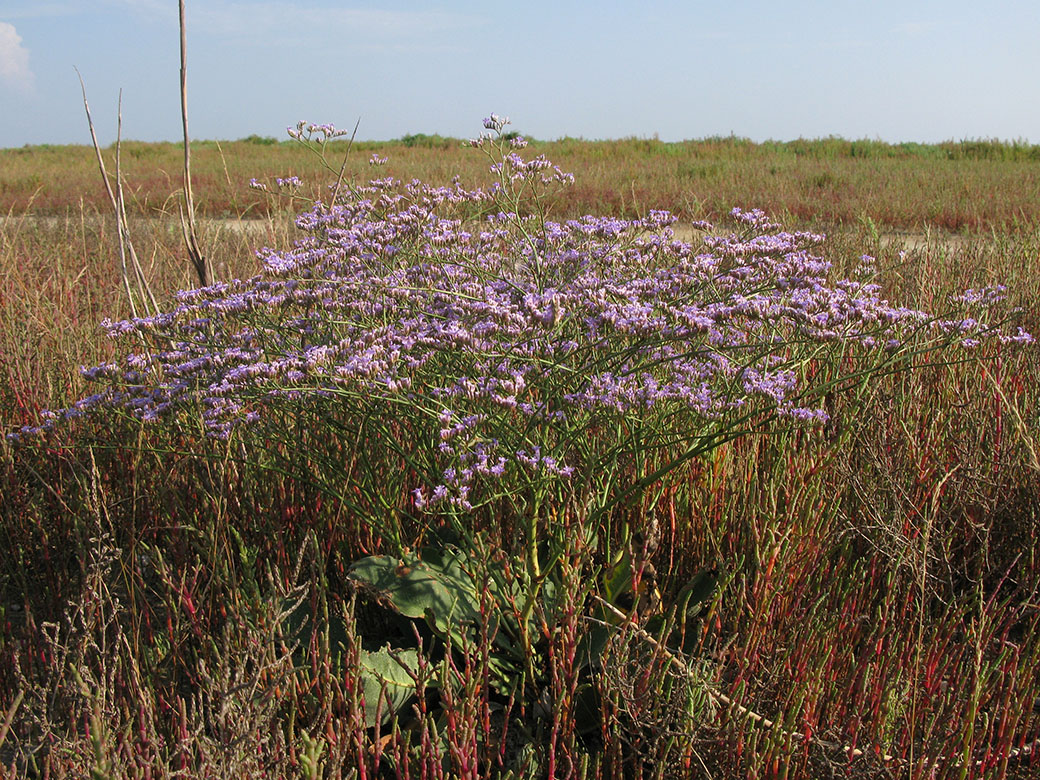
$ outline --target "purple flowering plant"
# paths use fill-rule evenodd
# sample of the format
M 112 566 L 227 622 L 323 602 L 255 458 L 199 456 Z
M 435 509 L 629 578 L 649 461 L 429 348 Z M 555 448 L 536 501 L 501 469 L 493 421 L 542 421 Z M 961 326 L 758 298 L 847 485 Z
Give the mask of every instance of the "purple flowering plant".
M 985 322 L 985 307 L 1000 290 L 969 291 L 952 303 L 972 311 L 936 316 L 883 300 L 867 256 L 853 278 L 831 280 L 821 234 L 785 230 L 759 210 L 733 210 L 736 232 L 726 233 L 700 222 L 701 241 L 677 240 L 672 213 L 652 210 L 638 220 L 596 215 L 556 222 L 546 210 L 547 195 L 575 180 L 542 155 L 524 157 L 525 140 L 503 134 L 508 120 L 492 114 L 471 146 L 487 155 L 494 183 L 468 189 L 457 178 L 443 187 L 385 176 L 360 184 L 340 181 L 295 221 L 304 236 L 291 247 L 262 249 L 260 274 L 178 293 L 175 304 L 158 315 L 102 324 L 110 336 L 129 345 L 125 358 L 83 370 L 99 391 L 8 437 L 26 443 L 71 418 L 116 413 L 150 424 L 198 423 L 214 439 L 298 443 L 301 430 L 322 432 L 356 445 L 365 469 L 331 462 L 321 478 L 330 491 L 402 545 L 398 518 L 406 516 L 468 528 L 468 518 L 482 512 L 519 517 L 530 577 L 542 576 L 537 542 L 565 512 L 596 529 L 620 506 L 659 484 L 677 467 L 729 439 L 773 425 L 823 426 L 828 418 L 825 396 L 859 386 L 876 373 L 909 365 L 914 356 L 941 346 L 973 347 L 983 341 L 1032 342 L 1031 336 Z M 330 140 L 344 134 L 331 126 L 299 124 L 288 133 L 323 156 Z M 300 181 L 293 176 L 277 184 L 296 190 Z
M 580 665 L 593 666 L 638 575 L 627 519 L 646 496 L 652 501 L 684 464 L 739 436 L 782 428 L 825 428 L 835 395 L 856 393 L 882 373 L 908 369 L 942 348 L 968 351 L 986 342 L 1031 344 L 1032 336 L 986 319 L 1004 288 L 967 290 L 941 316 L 891 304 L 882 296 L 873 259 L 864 255 L 849 278 L 835 279 L 819 233 L 786 230 L 758 210 L 733 210 L 733 232 L 696 222 L 699 240 L 679 240 L 672 213 L 654 210 L 637 219 L 594 216 L 554 220 L 546 204 L 575 178 L 541 155 L 525 156 L 526 140 L 503 131 L 509 121 L 492 114 L 470 146 L 487 156 L 492 184 L 468 188 L 458 178 L 443 186 L 385 176 L 358 184 L 329 164 L 335 183 L 295 221 L 303 236 L 291 247 L 260 249 L 258 275 L 180 292 L 166 312 L 102 325 L 109 335 L 127 346 L 123 358 L 83 370 L 98 391 L 7 436 L 25 447 L 74 421 L 115 420 L 174 436 L 203 433 L 226 452 L 318 484 L 400 559 L 374 555 L 356 562 L 346 576 L 373 585 L 402 616 L 433 621 L 431 630 L 454 647 L 474 639 L 458 625 L 463 619 L 499 632 L 493 645 L 503 698 L 540 702 L 551 688 L 539 641 L 582 610 Z M 714 596 L 715 575 L 703 571 L 676 597 L 680 624 Z M 406 655 L 368 653 L 364 672 L 377 700 Z M 324 159 L 331 140 L 344 134 L 332 126 L 300 123 L 289 134 Z M 459 540 L 461 550 L 406 552 L 431 527 Z M 271 190 L 299 198 L 300 180 L 291 176 L 274 180 Z M 392 162 L 373 154 L 370 166 L 392 171 Z M 592 565 L 592 550 L 608 564 Z

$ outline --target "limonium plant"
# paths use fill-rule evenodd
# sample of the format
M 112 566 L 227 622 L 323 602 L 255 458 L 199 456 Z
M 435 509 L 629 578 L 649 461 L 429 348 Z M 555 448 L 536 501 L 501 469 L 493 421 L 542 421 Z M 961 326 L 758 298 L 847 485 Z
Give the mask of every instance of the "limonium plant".
M 547 197 L 575 180 L 542 155 L 525 155 L 526 140 L 504 131 L 508 120 L 492 114 L 471 146 L 488 157 L 493 184 L 469 188 L 457 179 L 442 187 L 385 176 L 361 185 L 341 180 L 295 222 L 305 236 L 288 248 L 262 249 L 259 275 L 181 292 L 167 312 L 103 325 L 110 336 L 130 345 L 124 358 L 83 370 L 99 391 L 8 437 L 25 442 L 73 417 L 124 414 L 148 424 L 198 423 L 214 439 L 259 438 L 292 444 L 299 428 L 324 429 L 371 452 L 373 440 L 390 454 L 401 479 L 367 481 L 362 491 L 333 466 L 323 477 L 329 490 L 370 515 L 364 520 L 389 529 L 397 517 L 436 518 L 466 529 L 467 518 L 483 511 L 518 517 L 531 580 L 542 576 L 538 541 L 566 511 L 594 528 L 684 463 L 724 441 L 771 424 L 822 426 L 828 421 L 827 398 L 940 345 L 971 348 L 988 339 L 1030 343 L 1030 335 L 985 322 L 985 307 L 1001 296 L 998 288 L 968 291 L 942 316 L 891 304 L 881 296 L 869 256 L 850 278 L 832 280 L 821 234 L 785 230 L 759 210 L 733 210 L 734 233 L 696 222 L 698 241 L 678 240 L 671 212 L 651 211 L 637 220 L 598 215 L 557 222 L 546 209 Z M 333 126 L 299 124 L 289 135 L 322 153 L 339 132 Z M 276 183 L 297 193 L 301 183 L 295 176 Z M 371 492 L 363 507 L 352 495 Z

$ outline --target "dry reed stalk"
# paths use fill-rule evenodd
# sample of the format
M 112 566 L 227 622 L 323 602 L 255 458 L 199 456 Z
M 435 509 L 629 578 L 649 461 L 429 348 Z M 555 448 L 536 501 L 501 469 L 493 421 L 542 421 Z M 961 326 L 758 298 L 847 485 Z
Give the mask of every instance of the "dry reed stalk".
M 191 185 L 190 162 L 190 148 L 188 126 L 186 73 L 186 38 L 185 5 L 184 0 L 179 0 L 180 60 L 180 91 L 184 149 L 184 190 L 186 215 L 181 211 L 181 223 L 184 242 L 191 262 L 202 287 L 209 285 L 211 275 L 210 270 L 198 240 L 195 221 L 195 210 Z
M 994 376 L 986 367 L 982 366 L 983 375 L 990 381 L 1004 406 L 1010 411 L 1015 429 L 1028 452 L 1029 456 L 1028 463 L 1034 471 L 1040 472 L 1040 456 L 1038 456 L 1038 447 L 1035 438 L 1023 417 L 1017 403 L 1012 403 L 1004 391 L 1000 378 Z
M 19 690 L 7 712 L 3 723 L 0 727 L 0 746 L 1 748 L 8 734 L 15 715 L 24 697 L 24 690 Z
M 615 617 L 629 624 L 635 634 L 659 650 L 668 661 L 676 664 L 686 672 L 689 668 L 682 658 L 673 653 L 651 634 L 632 622 L 632 616 L 622 611 L 597 595 L 592 594 L 596 602 Z M 706 693 L 719 705 L 733 709 L 739 714 L 768 729 L 775 728 L 776 722 L 740 704 L 724 694 L 708 688 Z M 848 756 L 850 760 L 868 755 L 863 750 L 794 732 L 784 731 L 784 735 L 796 741 L 806 741 L 834 751 L 839 750 Z M 1040 737 L 1008 751 L 1007 760 L 1028 759 L 1040 746 Z M 877 756 L 882 763 L 896 765 L 905 764 L 899 757 L 878 751 Z M 986 762 L 981 759 L 969 764 L 959 760 L 953 763 L 954 768 L 964 768 L 968 765 L 981 770 Z
M 159 308 L 145 277 L 132 242 L 126 216 L 120 169 L 121 129 L 121 93 L 120 91 L 118 114 L 118 132 L 116 146 L 117 172 L 114 192 L 107 172 L 92 120 L 82 76 L 77 69 L 90 134 L 97 161 L 110 203 L 116 216 L 121 276 L 133 316 L 137 317 L 138 313 L 134 295 L 131 288 L 127 263 L 128 254 L 133 268 L 139 293 L 146 301 L 150 302 L 153 313 L 158 313 Z
M 334 206 L 336 202 L 344 179 L 345 171 L 349 155 L 355 140 L 357 131 L 361 121 L 360 116 L 356 123 L 348 143 L 347 148 L 344 153 L 343 159 L 333 191 L 331 202 Z
M 597 595 L 592 594 L 596 602 L 615 617 L 627 623 L 634 633 L 657 649 L 669 662 L 674 663 L 684 670 L 688 670 L 688 666 L 683 659 L 672 652 L 651 634 L 632 622 L 632 616 L 624 612 Z M 717 704 L 734 710 L 741 715 L 768 729 L 772 729 L 776 725 L 774 721 L 740 704 L 724 694 L 708 688 L 707 693 Z M 804 734 L 784 731 L 785 736 L 798 741 L 806 741 L 831 750 L 840 750 L 852 759 L 866 755 L 863 750 L 817 738 L 808 737 Z M 878 756 L 882 762 L 887 764 L 900 762 L 897 757 L 882 753 Z
M 117 222 L 125 233 L 127 249 L 138 285 L 139 289 L 144 292 L 152 306 L 153 313 L 158 313 L 159 308 L 145 277 L 134 247 L 129 237 L 128 221 L 125 208 L 125 200 L 122 185 L 121 162 L 121 128 L 122 124 L 121 101 L 121 90 L 120 92 L 117 107 L 116 175 L 116 196 L 118 207 Z

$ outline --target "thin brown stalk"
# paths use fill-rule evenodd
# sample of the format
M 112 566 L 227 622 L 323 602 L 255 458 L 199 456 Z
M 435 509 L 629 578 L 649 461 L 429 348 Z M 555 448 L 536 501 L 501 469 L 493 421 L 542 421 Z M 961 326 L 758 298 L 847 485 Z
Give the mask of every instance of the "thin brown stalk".
M 125 216 L 125 210 L 122 206 L 123 199 L 119 167 L 120 143 L 117 139 L 117 163 L 116 192 L 112 187 L 93 124 L 82 76 L 77 69 L 89 129 L 98 164 L 109 200 L 116 218 L 121 277 L 133 316 L 138 317 L 138 312 L 134 295 L 131 287 L 127 261 L 128 253 L 134 266 L 138 287 L 143 297 L 150 301 L 157 312 L 154 298 L 140 268 L 132 243 Z M 121 132 L 121 96 L 120 94 L 119 124 Z
M 654 636 L 632 622 L 631 616 L 599 596 L 592 594 L 596 602 L 615 617 L 627 622 L 636 635 L 648 642 L 672 663 L 676 664 L 681 669 L 688 671 L 689 667 L 681 658 L 673 653 Z M 747 718 L 767 729 L 775 728 L 776 722 L 740 704 L 724 694 L 708 688 L 707 693 L 717 704 L 732 709 L 742 716 Z M 864 751 L 847 745 L 842 745 L 817 738 L 808 737 L 801 733 L 783 731 L 786 737 L 799 741 L 807 741 L 832 750 L 840 750 L 852 759 L 864 756 Z M 884 764 L 899 762 L 897 757 L 882 753 L 879 757 Z
M 198 240 L 195 219 L 195 210 L 191 185 L 190 160 L 190 149 L 188 125 L 186 69 L 186 29 L 184 0 L 179 0 L 180 60 L 180 89 L 184 150 L 184 190 L 186 215 L 182 212 L 181 217 L 182 231 L 189 258 L 195 270 L 201 287 L 208 286 L 211 276 L 206 258 L 203 253 Z
M 80 81 L 85 111 L 87 117 L 89 130 L 104 184 L 118 223 L 119 217 L 119 211 L 115 195 L 112 189 L 96 135 L 86 95 L 84 82 L 77 68 L 76 71 Z M 121 276 L 132 313 L 136 318 L 137 314 L 136 306 L 129 282 L 126 263 L 126 256 L 123 233 L 117 229 L 119 243 L 120 265 Z
M 996 377 L 983 364 L 982 369 L 984 375 L 992 384 L 1005 408 L 1011 413 L 1014 427 L 1027 451 L 1029 456 L 1028 463 L 1034 471 L 1040 472 L 1040 458 L 1035 438 L 1029 427 L 1025 422 L 1019 409 L 1017 403 L 1012 403 L 1005 393 L 1000 380 Z
M 137 282 L 138 288 L 151 304 L 153 313 L 158 313 L 159 307 L 147 281 L 130 237 L 127 217 L 125 207 L 125 199 L 122 185 L 121 162 L 121 131 L 122 123 L 121 100 L 121 90 L 120 90 L 117 107 L 116 175 L 116 197 L 118 205 L 117 226 L 120 231 L 125 237 L 126 252 L 130 259 Z
M 215 141 L 218 152 L 219 153 L 226 182 L 230 191 L 232 190 L 233 186 L 229 173 L 224 154 L 219 140 Z
M 688 670 L 688 665 L 679 657 L 673 653 L 654 636 L 632 622 L 631 616 L 594 593 L 593 597 L 599 605 L 615 617 L 627 623 L 635 633 L 662 653 L 664 657 L 684 670 Z M 709 688 L 706 693 L 718 704 L 732 709 L 741 715 L 767 729 L 774 729 L 776 722 L 736 702 L 732 698 Z M 851 759 L 862 757 L 867 754 L 863 750 L 817 738 L 808 737 L 801 733 L 784 731 L 785 736 L 798 741 L 807 741 L 835 751 L 839 749 Z M 1021 747 L 1010 750 L 1007 755 L 1007 760 L 1028 759 L 1040 746 L 1040 739 L 1035 739 Z M 878 756 L 884 764 L 902 764 L 898 757 L 880 752 Z M 953 762 L 954 767 L 964 767 L 972 765 L 961 759 Z M 986 761 L 978 760 L 973 763 L 974 768 L 982 768 Z
M 24 691 L 20 690 L 16 695 L 14 700 L 8 710 L 3 723 L 0 727 L 0 746 L 2 746 L 8 734 L 15 715 L 24 697 Z
M 352 133 L 345 152 L 336 183 L 334 187 L 331 202 L 333 206 L 336 202 L 344 177 L 349 154 L 355 139 L 361 120 L 359 116 Z

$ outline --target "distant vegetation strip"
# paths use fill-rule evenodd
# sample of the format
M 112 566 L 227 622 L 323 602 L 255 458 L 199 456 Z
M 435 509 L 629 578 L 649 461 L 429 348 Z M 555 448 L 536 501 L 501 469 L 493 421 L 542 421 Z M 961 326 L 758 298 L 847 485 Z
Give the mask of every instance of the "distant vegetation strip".
M 969 232 L 1032 228 L 1040 221 L 1040 146 L 1019 141 L 973 140 L 927 144 L 832 138 L 759 143 L 731 135 L 676 143 L 645 138 L 599 141 L 570 138 L 532 142 L 533 149 L 559 162 L 564 168 L 584 171 L 580 184 L 551 207 L 559 217 L 608 212 L 625 217 L 641 217 L 649 207 L 668 208 L 687 219 L 716 218 L 736 206 L 757 205 L 799 224 L 869 223 L 888 228 Z M 201 215 L 212 217 L 266 217 L 279 210 L 278 203 L 247 187 L 253 177 L 299 176 L 304 181 L 303 196 L 321 197 L 320 183 L 327 180 L 317 159 L 295 144 L 255 135 L 236 141 L 201 141 L 193 143 L 197 198 Z M 16 214 L 61 215 L 107 208 L 90 147 L 40 145 L 0 150 L 0 210 Z M 385 142 L 355 142 L 347 170 L 358 182 L 369 177 L 367 162 L 373 152 L 390 159 L 387 167 L 378 173 L 402 179 L 449 179 L 456 173 L 468 184 L 486 183 L 490 176 L 482 159 L 464 151 L 462 139 L 420 133 Z M 129 142 L 123 144 L 123 168 L 130 209 L 140 215 L 176 214 L 181 144 Z M 303 204 L 285 202 L 285 213 L 295 212 Z

